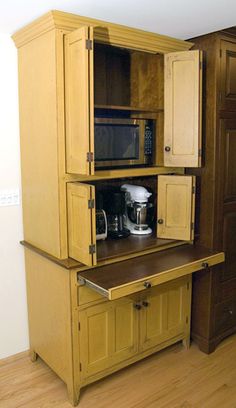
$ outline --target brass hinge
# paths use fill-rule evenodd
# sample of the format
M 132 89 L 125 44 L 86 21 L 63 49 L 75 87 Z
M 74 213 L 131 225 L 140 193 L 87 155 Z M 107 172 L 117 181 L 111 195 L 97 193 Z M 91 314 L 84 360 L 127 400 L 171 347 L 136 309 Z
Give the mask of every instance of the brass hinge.
M 189 290 L 189 281 L 187 284 L 187 290 Z
M 192 194 L 195 194 L 196 190 L 195 186 L 193 186 L 192 189 Z
M 201 157 L 202 155 L 202 149 L 199 149 L 198 152 L 198 156 Z
M 186 324 L 188 324 L 189 319 L 187 315 L 186 320 Z
M 96 253 L 96 245 L 94 244 L 90 245 L 89 246 L 89 254 L 92 254 Z
M 80 371 L 82 371 L 82 364 L 80 362 L 79 367 Z
M 80 322 L 78 322 L 78 329 L 80 332 Z
M 89 163 L 93 162 L 94 158 L 93 152 L 87 152 L 87 162 L 91 162 Z
M 86 49 L 88 50 L 92 50 L 92 48 L 93 44 L 91 39 L 86 39 Z
M 203 65 L 202 59 L 201 61 L 200 59 L 199 65 L 200 71 L 202 69 Z
M 220 90 L 219 97 L 221 103 L 222 100 L 222 92 Z
M 88 209 L 92 209 L 95 208 L 95 200 L 93 199 L 89 199 L 88 202 Z
M 194 230 L 194 222 L 191 222 L 191 230 Z
M 220 59 L 222 56 L 222 48 L 221 50 L 220 48 L 219 53 Z

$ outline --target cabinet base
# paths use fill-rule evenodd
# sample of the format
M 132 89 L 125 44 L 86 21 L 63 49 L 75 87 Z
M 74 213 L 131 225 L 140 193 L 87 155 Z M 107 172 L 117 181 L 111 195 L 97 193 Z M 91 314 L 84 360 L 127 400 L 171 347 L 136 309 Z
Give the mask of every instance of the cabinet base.
M 222 341 L 226 338 L 235 333 L 236 333 L 236 326 L 232 328 L 231 328 L 217 336 L 213 338 L 209 339 L 202 337 L 192 332 L 191 335 L 191 339 L 195 341 L 201 351 L 207 354 L 214 352 L 216 348 L 219 344 Z

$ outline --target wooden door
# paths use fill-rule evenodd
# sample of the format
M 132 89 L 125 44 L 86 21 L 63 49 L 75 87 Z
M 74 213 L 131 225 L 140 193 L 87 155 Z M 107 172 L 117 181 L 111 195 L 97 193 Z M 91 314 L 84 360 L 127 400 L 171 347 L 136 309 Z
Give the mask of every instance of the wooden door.
M 183 338 L 188 329 L 190 319 L 191 281 L 191 277 L 187 276 L 181 279 L 176 280 L 152 289 L 143 302 L 142 310 L 140 316 L 140 349 L 145 350 L 154 347 L 168 339 L 183 334 Z
M 220 108 L 229 111 L 236 110 L 236 42 L 225 41 L 221 41 L 221 47 L 220 54 L 221 58 L 220 63 Z
M 198 50 L 190 51 L 165 54 L 165 66 L 164 71 L 165 75 L 164 86 L 164 166 L 187 167 L 201 167 L 201 118 L 202 100 L 201 96 L 202 90 L 202 53 Z
M 82 375 L 84 378 L 93 375 L 133 356 L 138 350 L 138 312 L 134 309 L 133 300 L 126 298 L 112 302 L 106 302 L 101 305 L 93 306 L 83 311 L 79 312 L 80 330 L 80 343 L 82 370 Z
M 158 177 L 158 192 L 157 199 L 158 203 L 157 216 L 158 219 L 157 224 L 157 236 L 160 238 L 164 238 L 182 240 L 192 240 L 194 237 L 194 224 L 195 202 L 195 176 L 165 176 L 163 175 Z
M 236 200 L 236 119 L 222 119 L 220 125 L 220 132 L 219 165 L 218 169 L 220 174 L 219 179 L 220 184 L 219 207 L 219 232 L 218 236 L 220 241 L 218 247 L 225 251 L 225 263 L 223 269 L 223 279 L 225 280 L 233 278 L 236 278 Z
M 90 175 L 94 174 L 94 107 L 93 74 L 93 29 L 90 27 L 82 27 L 65 36 L 65 91 L 66 135 L 66 166 L 67 172 L 72 173 L 86 175 Z
M 67 188 L 68 221 L 68 232 L 69 256 L 88 266 L 96 265 L 96 231 L 95 208 L 95 187 L 91 185 L 80 183 L 68 183 Z

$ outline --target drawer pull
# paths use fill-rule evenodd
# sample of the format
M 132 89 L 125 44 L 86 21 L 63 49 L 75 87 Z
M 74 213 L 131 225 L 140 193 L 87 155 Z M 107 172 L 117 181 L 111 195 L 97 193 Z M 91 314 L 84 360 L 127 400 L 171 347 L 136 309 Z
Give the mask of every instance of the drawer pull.
M 163 219 L 158 219 L 157 223 L 158 221 L 158 224 L 163 224 L 164 220 L 163 222 Z
M 231 309 L 225 309 L 224 312 L 225 313 L 232 315 L 233 315 L 233 310 Z
M 146 281 L 145 283 L 144 281 L 144 287 L 147 289 L 152 287 L 150 286 L 152 286 L 150 282 Z
M 171 149 L 170 146 L 165 146 L 165 150 L 166 152 L 170 152 Z
M 208 262 L 204 262 L 203 261 L 202 266 L 204 269 L 208 269 L 209 267 L 209 266 Z
M 136 304 L 135 302 L 134 307 L 136 310 L 140 310 L 142 308 L 141 304 L 137 303 Z
M 142 304 L 144 307 L 148 307 L 149 306 L 149 302 L 145 301 L 143 301 Z

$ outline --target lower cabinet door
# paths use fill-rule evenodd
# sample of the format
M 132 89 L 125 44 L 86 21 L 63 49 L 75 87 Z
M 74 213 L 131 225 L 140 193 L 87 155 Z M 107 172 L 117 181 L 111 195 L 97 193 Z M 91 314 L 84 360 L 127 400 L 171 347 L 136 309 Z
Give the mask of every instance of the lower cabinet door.
M 142 308 L 140 316 L 140 349 L 145 350 L 156 346 L 161 343 L 184 333 L 188 330 L 190 318 L 191 288 L 191 279 L 187 276 L 182 279 L 176 280 L 152 289 L 142 302 Z
M 138 350 L 138 317 L 133 305 L 133 300 L 126 298 L 113 302 L 109 301 L 99 305 L 93 306 L 79 312 L 80 330 L 80 348 L 82 377 L 88 377 L 111 367 L 116 364 L 133 356 Z

